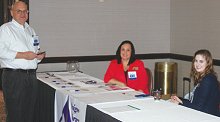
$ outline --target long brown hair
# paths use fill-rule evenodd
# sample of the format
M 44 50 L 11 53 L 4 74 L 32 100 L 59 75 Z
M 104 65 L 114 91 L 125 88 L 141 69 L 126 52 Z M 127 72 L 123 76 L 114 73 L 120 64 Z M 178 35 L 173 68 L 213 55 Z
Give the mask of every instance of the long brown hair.
M 135 54 L 135 50 L 134 46 L 132 42 L 128 40 L 126 40 L 122 42 L 119 46 L 116 52 L 116 56 L 117 62 L 119 65 L 121 62 L 121 56 L 120 52 L 121 54 L 121 49 L 122 45 L 126 44 L 130 44 L 131 48 L 131 56 L 129 61 L 128 64 L 129 65 L 135 61 L 136 59 Z
M 206 49 L 202 49 L 197 51 L 196 51 L 193 58 L 192 63 L 190 77 L 191 75 L 191 79 L 192 77 L 194 81 L 194 85 L 198 84 L 204 76 L 210 73 L 214 74 L 217 78 L 215 71 L 214 72 L 213 61 L 211 53 L 207 50 Z M 197 72 L 194 65 L 195 61 L 195 57 L 198 55 L 200 55 L 204 56 L 207 63 L 207 65 L 204 71 L 202 72 Z

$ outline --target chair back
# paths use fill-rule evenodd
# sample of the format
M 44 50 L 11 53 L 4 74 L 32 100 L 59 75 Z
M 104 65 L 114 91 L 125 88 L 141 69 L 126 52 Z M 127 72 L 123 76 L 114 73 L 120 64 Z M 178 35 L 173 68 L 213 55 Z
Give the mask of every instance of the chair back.
M 148 88 L 150 93 L 152 93 L 154 85 L 152 72 L 151 71 L 149 68 L 145 68 L 148 78 Z

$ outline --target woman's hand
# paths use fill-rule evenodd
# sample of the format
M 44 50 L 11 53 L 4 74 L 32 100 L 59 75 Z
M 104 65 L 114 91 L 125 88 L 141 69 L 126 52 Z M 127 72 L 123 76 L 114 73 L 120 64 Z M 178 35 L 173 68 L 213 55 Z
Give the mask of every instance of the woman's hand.
M 182 105 L 182 101 L 176 96 L 171 96 L 171 102 L 178 104 L 180 104 L 181 103 Z
M 119 81 L 115 79 L 110 79 L 112 80 L 109 80 L 108 84 L 113 84 L 117 85 L 121 87 L 125 87 L 127 85 L 125 84 L 124 83 Z

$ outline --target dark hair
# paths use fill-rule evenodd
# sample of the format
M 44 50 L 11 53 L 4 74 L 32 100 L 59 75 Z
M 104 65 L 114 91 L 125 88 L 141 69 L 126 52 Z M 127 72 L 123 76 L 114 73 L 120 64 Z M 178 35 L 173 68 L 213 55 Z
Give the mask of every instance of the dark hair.
M 213 63 L 212 55 L 211 54 L 208 50 L 204 49 L 202 49 L 195 52 L 192 62 L 191 71 L 191 73 L 190 74 L 193 79 L 194 79 L 194 83 L 195 85 L 199 83 L 200 81 L 206 74 L 211 73 L 212 73 L 217 76 L 214 70 Z M 201 72 L 197 72 L 194 65 L 195 59 L 195 58 L 197 55 L 201 55 L 204 56 L 207 63 L 207 65 L 204 71 L 200 73 Z
M 121 50 L 121 46 L 125 44 L 130 44 L 131 48 L 131 56 L 129 61 L 128 64 L 129 65 L 135 61 L 136 59 L 135 54 L 135 50 L 134 46 L 132 42 L 128 40 L 126 40 L 122 42 L 119 46 L 116 52 L 116 56 L 117 62 L 119 65 L 121 62 L 121 55 L 120 54 Z

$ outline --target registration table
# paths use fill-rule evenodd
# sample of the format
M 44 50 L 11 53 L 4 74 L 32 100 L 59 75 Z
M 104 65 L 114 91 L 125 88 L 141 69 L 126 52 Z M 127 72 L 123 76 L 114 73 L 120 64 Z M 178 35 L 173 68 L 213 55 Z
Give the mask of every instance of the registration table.
M 157 102 L 150 96 L 138 96 L 144 94 L 134 90 L 127 87 L 120 87 L 113 85 L 106 84 L 101 80 L 80 72 L 75 73 L 63 72 L 48 72 L 46 73 L 38 73 L 37 76 L 40 81 L 48 86 L 53 89 L 48 92 L 51 92 L 48 97 L 49 97 L 47 102 L 48 104 L 51 111 L 48 111 L 48 113 L 44 112 L 41 116 L 50 117 L 47 122 L 86 122 L 121 122 L 119 121 L 128 122 L 144 122 L 149 121 L 156 122 L 160 121 L 165 122 L 177 122 L 175 121 L 184 122 L 219 122 L 220 118 L 181 106 L 173 104 L 168 101 L 161 100 Z M 47 115 L 53 111 L 53 119 L 51 119 L 51 115 Z M 45 95 L 40 95 L 43 96 L 45 99 Z M 51 98 L 53 100 L 51 103 Z M 53 107 L 50 105 L 53 104 Z M 44 107 L 48 108 L 48 106 Z
M 69 120 L 73 122 L 84 122 L 85 120 L 86 112 L 86 108 L 88 104 L 98 103 L 102 103 L 127 100 L 138 99 L 138 98 L 134 96 L 142 94 L 141 92 L 134 91 L 134 90 L 127 87 L 119 87 L 114 85 L 110 85 L 106 84 L 101 80 L 88 75 L 82 73 L 56 72 L 49 72 L 45 73 L 38 73 L 38 79 L 49 86 L 55 89 L 54 106 L 54 121 L 56 122 L 60 122 Z

